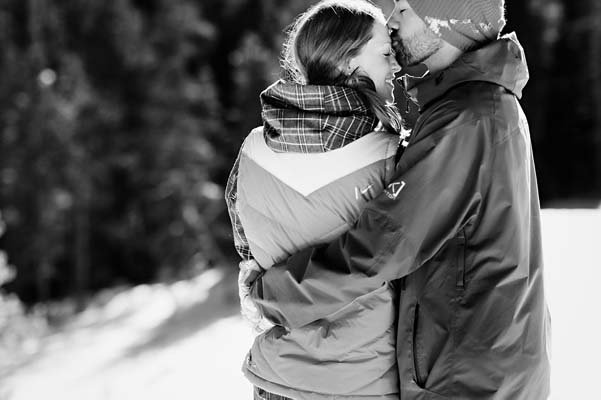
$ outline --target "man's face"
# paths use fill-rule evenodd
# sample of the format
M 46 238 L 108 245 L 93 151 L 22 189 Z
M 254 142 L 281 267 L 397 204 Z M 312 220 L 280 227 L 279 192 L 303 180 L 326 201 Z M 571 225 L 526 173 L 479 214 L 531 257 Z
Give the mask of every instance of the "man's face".
M 381 0 L 377 2 L 387 17 L 387 24 L 390 31 L 393 49 L 395 50 L 398 63 L 404 67 L 416 65 L 427 59 L 438 51 L 442 45 L 442 39 L 436 35 L 414 11 L 406 0 Z

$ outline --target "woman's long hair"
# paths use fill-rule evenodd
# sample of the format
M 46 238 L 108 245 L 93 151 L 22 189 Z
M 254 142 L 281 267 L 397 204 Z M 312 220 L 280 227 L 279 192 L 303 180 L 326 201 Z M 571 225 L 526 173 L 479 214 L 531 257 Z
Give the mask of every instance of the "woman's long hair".
M 325 0 L 315 5 L 299 16 L 289 30 L 283 53 L 282 64 L 285 74 L 285 79 L 301 84 L 346 86 L 358 90 L 369 108 L 388 132 L 400 132 L 401 122 L 400 116 L 393 104 L 389 104 L 377 94 L 374 82 L 359 71 L 353 71 L 350 75 L 346 75 L 341 67 L 342 63 L 358 55 L 361 49 L 372 37 L 373 26 L 376 21 L 385 24 L 385 19 L 380 9 L 365 0 Z

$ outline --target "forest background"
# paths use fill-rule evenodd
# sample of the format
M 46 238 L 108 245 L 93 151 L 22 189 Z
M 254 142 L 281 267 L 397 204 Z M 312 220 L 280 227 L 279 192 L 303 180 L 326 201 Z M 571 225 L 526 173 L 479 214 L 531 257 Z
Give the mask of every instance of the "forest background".
M 251 129 L 261 123 L 258 93 L 279 76 L 279 56 L 286 26 L 314 1 L 238 0 L 130 0 L 96 1 L 1 0 L 0 5 L 0 255 L 0 343 L 21 337 L 6 329 L 30 312 L 52 322 L 84 308 L 89 298 L 102 288 L 190 278 L 216 266 L 228 265 L 237 269 L 229 220 L 223 199 L 225 182 L 242 140 Z M 601 3 L 597 0 L 508 0 L 506 32 L 516 31 L 528 58 L 531 75 L 522 103 L 529 119 L 543 207 L 599 207 L 601 196 Z M 43 306 L 68 299 L 72 305 L 68 310 Z M 404 96 L 397 95 L 400 109 L 405 111 Z M 415 107 L 409 107 L 409 121 L 415 114 Z

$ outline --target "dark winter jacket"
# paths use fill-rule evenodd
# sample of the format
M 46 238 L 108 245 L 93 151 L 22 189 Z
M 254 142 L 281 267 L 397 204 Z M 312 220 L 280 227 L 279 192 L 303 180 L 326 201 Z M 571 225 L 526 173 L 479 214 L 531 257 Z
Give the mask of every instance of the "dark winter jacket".
M 465 54 L 445 71 L 409 83 L 410 92 L 422 108 L 410 143 L 398 166 L 398 173 L 386 192 L 370 202 L 353 229 L 328 245 L 301 252 L 269 270 L 253 288 L 253 295 L 263 313 L 276 322 L 295 330 L 334 313 L 360 296 L 386 284 L 390 280 L 399 279 L 397 355 L 401 399 L 482 399 L 543 400 L 549 395 L 548 331 L 550 323 L 544 295 L 539 202 L 528 125 L 518 101 L 529 76 L 522 48 L 513 33 L 485 47 Z M 302 356 L 294 359 L 278 358 L 272 362 L 275 369 L 293 369 L 301 375 L 305 367 Z M 283 355 L 297 345 L 286 342 L 290 336 L 283 335 L 280 350 Z M 336 328 L 324 330 L 324 338 L 336 337 Z

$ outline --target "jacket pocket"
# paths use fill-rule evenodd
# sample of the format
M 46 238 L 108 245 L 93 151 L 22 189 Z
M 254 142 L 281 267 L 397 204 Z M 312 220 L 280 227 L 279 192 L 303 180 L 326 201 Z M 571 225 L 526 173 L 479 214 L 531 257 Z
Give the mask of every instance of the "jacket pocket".
M 413 319 L 412 340 L 412 348 L 414 376 L 414 380 L 419 387 L 424 388 L 425 383 L 427 378 L 425 369 L 423 365 L 423 358 L 422 353 L 423 347 L 420 341 L 419 330 L 420 317 L 419 314 L 419 303 L 415 303 Z
M 456 288 L 459 290 L 463 290 L 465 287 L 465 264 L 466 242 L 466 236 L 463 229 L 457 234 L 456 245 L 456 255 L 455 259 L 456 271 Z

